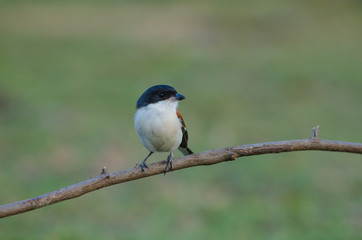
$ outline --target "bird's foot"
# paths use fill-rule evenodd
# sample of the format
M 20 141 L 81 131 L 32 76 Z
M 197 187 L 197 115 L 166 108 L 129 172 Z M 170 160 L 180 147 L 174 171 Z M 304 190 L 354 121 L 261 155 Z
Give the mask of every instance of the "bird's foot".
M 144 172 L 146 171 L 145 168 L 149 168 L 145 161 L 144 161 L 140 164 L 136 164 L 136 167 L 140 167 L 143 173 Z
M 164 171 L 164 175 L 166 174 L 170 166 L 170 171 L 174 170 L 173 169 L 173 156 L 171 155 L 169 155 L 167 159 L 167 163 Z
M 152 150 L 147 156 L 141 163 L 142 164 L 136 164 L 136 167 L 141 167 L 142 172 L 145 172 L 145 168 L 148 168 L 148 164 L 147 166 L 146 161 L 153 153 Z

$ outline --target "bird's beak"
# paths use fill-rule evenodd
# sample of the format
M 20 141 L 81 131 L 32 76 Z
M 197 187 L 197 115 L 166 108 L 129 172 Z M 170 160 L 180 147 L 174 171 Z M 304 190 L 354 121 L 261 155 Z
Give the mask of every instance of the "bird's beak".
M 175 99 L 179 101 L 183 100 L 184 99 L 186 98 L 182 95 L 178 93 L 176 93 Z

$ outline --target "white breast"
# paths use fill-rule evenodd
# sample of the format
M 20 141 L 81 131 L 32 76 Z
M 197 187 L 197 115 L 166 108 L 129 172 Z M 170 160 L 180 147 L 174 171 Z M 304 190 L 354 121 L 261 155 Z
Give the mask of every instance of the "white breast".
M 179 102 L 166 100 L 154 104 L 150 104 L 145 107 L 139 108 L 135 114 L 134 119 L 135 125 L 135 129 L 142 143 L 149 151 L 156 152 L 172 152 L 176 150 L 181 143 L 182 139 L 181 123 L 177 116 L 176 111 L 178 103 Z

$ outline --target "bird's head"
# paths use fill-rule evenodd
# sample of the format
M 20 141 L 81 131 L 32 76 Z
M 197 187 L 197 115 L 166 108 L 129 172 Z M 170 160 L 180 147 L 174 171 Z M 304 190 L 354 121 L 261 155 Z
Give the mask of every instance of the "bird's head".
M 137 103 L 137 109 L 143 107 L 148 106 L 146 105 L 157 103 L 163 101 L 168 101 L 177 102 L 182 100 L 186 98 L 185 97 L 177 92 L 173 87 L 166 85 L 157 85 L 151 87 L 144 92 L 138 100 Z

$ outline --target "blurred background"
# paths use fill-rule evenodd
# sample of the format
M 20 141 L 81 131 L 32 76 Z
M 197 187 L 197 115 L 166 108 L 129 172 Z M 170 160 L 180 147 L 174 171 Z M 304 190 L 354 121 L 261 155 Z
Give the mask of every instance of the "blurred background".
M 189 131 L 191 149 L 196 152 L 250 143 L 307 138 L 318 123 L 322 139 L 362 142 L 362 2 L 354 0 L 338 1 L 265 1 L 88 1 L 18 1 L 0 1 L 0 205 L 37 196 L 97 176 L 105 165 L 112 172 L 134 167 L 148 154 L 133 130 L 133 117 L 137 98 L 149 87 L 156 84 L 170 84 L 188 98 L 179 104 Z M 209 167 L 197 167 L 105 188 L 75 199 L 0 220 L 0 239 L 305 239 L 362 239 L 362 155 L 311 151 L 247 157 Z M 152 155 L 150 162 L 166 159 L 166 153 Z

